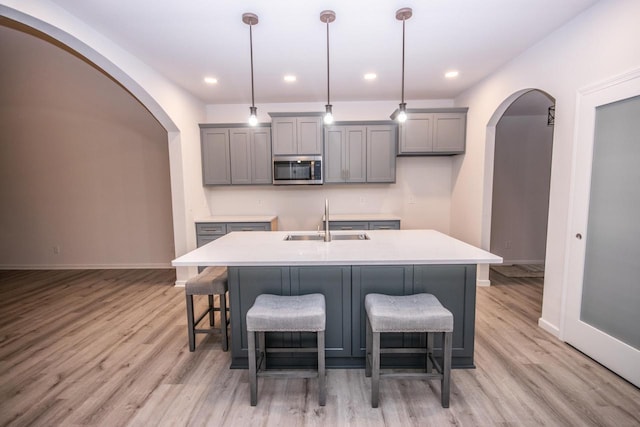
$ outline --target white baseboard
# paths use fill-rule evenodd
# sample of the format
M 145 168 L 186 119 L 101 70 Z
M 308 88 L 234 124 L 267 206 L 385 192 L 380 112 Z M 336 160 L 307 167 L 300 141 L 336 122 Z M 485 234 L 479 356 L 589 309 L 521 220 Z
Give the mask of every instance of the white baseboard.
M 560 332 L 559 328 L 552 324 L 542 318 L 539 318 L 538 322 L 538 326 L 542 329 L 551 334 L 555 337 L 559 339 L 560 339 Z
M 176 280 L 175 285 L 175 287 L 185 287 L 186 281 L 187 280 Z
M 89 270 L 98 269 L 173 269 L 174 267 L 167 263 L 149 263 L 147 264 L 47 264 L 31 265 L 27 264 L 21 265 L 4 265 L 0 264 L 0 270 L 80 270 L 85 269 Z
M 488 287 L 491 285 L 491 281 L 488 279 L 477 279 L 476 283 L 477 287 Z

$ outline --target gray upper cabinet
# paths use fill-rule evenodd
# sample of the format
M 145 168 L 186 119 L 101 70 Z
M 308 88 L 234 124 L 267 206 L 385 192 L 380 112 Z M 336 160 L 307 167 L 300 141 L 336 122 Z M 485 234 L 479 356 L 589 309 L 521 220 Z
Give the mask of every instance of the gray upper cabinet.
M 367 182 L 372 183 L 391 183 L 395 182 L 396 176 L 396 139 L 397 131 L 395 125 L 376 125 L 372 126 L 367 126 Z
M 397 131 L 396 124 L 387 124 L 369 125 L 364 123 L 352 124 L 345 124 L 349 122 L 340 122 L 335 125 L 325 128 L 325 183 L 374 183 L 395 182 Z
M 201 128 L 201 141 L 202 163 L 203 185 L 226 185 L 231 184 L 229 133 L 227 129 L 217 128 Z
M 466 121 L 467 108 L 453 108 L 449 109 L 407 109 L 407 121 L 400 125 L 399 155 L 447 155 L 464 153 L 465 149 Z
M 322 117 L 320 113 L 295 114 L 287 113 L 268 113 L 272 118 L 271 128 L 273 135 L 272 143 L 273 149 L 273 155 L 322 155 Z
M 202 165 L 204 185 L 229 185 L 272 184 L 271 132 L 269 126 L 252 127 L 236 124 L 201 124 Z
M 366 182 L 366 128 L 363 126 L 332 126 L 325 129 L 325 183 Z
M 230 129 L 230 149 L 231 171 L 231 184 L 272 184 L 271 163 L 271 138 L 270 129 L 266 127 L 259 128 L 234 128 Z

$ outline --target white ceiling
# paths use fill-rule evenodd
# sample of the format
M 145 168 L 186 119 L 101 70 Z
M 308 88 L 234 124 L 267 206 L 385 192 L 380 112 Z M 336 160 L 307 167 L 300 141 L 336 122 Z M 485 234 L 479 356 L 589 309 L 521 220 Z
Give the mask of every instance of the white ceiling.
M 357 0 L 245 0 L 241 1 L 221 0 L 51 0 L 206 103 L 250 103 L 249 27 L 240 19 L 243 13 L 252 12 L 258 15 L 259 23 L 253 27 L 253 37 L 256 104 L 283 102 L 320 102 L 319 109 L 326 103 L 326 25 L 319 20 L 320 12 L 328 8 L 336 12 L 336 21 L 330 24 L 331 101 L 378 100 L 400 99 L 401 70 L 402 23 L 395 18 L 396 9 L 411 6 L 414 16 L 406 21 L 406 65 L 405 96 L 407 100 L 452 98 L 469 88 L 593 4 L 598 0 L 409 0 L 405 1 Z M 452 68 L 460 71 L 458 79 L 448 80 L 442 75 Z M 370 83 L 362 79 L 365 72 L 375 72 L 379 78 Z M 282 77 L 288 73 L 296 74 L 297 83 L 286 84 Z M 204 76 L 214 76 L 219 80 L 215 86 L 203 83 Z

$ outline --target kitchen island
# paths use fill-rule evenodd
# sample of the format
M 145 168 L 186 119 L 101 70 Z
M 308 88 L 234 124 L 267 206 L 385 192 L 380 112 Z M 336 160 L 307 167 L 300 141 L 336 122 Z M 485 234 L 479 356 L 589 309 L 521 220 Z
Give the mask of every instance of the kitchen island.
M 502 262 L 500 257 L 433 230 L 369 230 L 360 232 L 366 235 L 344 240 L 340 237 L 354 237 L 354 232 L 332 231 L 332 242 L 324 242 L 317 233 L 301 232 L 232 232 L 174 260 L 173 266 L 199 266 L 222 265 L 228 267 L 230 308 L 231 312 L 232 367 L 246 367 L 247 346 L 245 321 L 246 313 L 259 293 L 298 295 L 318 292 L 325 296 L 327 305 L 326 362 L 328 367 L 360 367 L 364 365 L 365 329 L 363 304 L 365 295 L 372 292 L 399 295 L 427 292 L 435 295 L 454 315 L 453 368 L 469 368 L 474 366 L 473 352 L 475 319 L 476 265 Z M 269 338 L 273 345 L 289 347 L 313 345 L 314 339 L 310 333 L 279 333 Z M 385 335 L 382 345 L 415 346 L 423 344 L 424 336 L 406 333 Z M 415 366 L 421 363 L 419 357 L 407 355 L 388 355 L 382 365 L 392 367 Z M 273 356 L 272 366 L 313 363 L 313 359 L 284 353 Z

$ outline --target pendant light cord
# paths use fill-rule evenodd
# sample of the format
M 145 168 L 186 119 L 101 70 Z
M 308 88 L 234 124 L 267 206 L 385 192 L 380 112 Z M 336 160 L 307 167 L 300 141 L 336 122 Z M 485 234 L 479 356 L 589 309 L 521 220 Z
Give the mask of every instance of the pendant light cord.
M 402 21 L 403 25 L 402 46 L 402 75 L 401 96 L 401 102 L 404 103 L 404 95 L 405 73 L 405 25 L 406 19 L 403 17 Z
M 326 23 L 327 29 L 327 104 L 330 105 L 330 65 L 329 60 L 330 62 L 329 55 L 329 21 L 328 19 Z
M 255 107 L 254 94 L 254 80 L 253 63 L 253 59 L 252 38 L 252 24 L 249 25 L 250 31 L 250 53 L 251 73 L 251 82 L 252 102 L 252 107 Z

